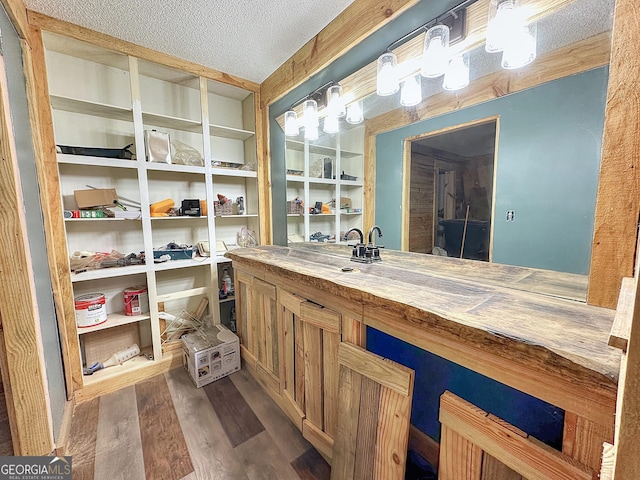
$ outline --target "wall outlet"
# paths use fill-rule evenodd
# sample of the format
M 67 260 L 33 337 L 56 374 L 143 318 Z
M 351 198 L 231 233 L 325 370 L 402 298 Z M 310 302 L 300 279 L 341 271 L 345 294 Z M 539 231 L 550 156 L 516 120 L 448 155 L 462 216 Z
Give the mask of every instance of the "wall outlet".
M 506 221 L 509 222 L 513 222 L 515 219 L 515 211 L 513 210 L 508 210 L 506 213 Z

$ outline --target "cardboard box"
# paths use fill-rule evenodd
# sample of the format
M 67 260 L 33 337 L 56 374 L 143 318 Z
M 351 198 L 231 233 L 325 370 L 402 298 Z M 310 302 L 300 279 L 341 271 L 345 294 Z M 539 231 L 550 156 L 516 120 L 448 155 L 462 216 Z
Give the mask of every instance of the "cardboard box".
M 340 197 L 340 206 L 337 208 L 352 208 L 352 202 L 351 198 L 347 197 Z
M 222 324 L 213 327 L 204 329 L 185 335 L 181 339 L 183 343 L 183 366 L 189 373 L 196 387 L 199 388 L 234 372 L 240 370 L 240 350 L 238 337 Z
M 78 208 L 83 209 L 102 206 L 113 206 L 115 201 L 117 201 L 118 197 L 115 189 L 91 189 L 89 190 L 75 190 L 74 195 Z

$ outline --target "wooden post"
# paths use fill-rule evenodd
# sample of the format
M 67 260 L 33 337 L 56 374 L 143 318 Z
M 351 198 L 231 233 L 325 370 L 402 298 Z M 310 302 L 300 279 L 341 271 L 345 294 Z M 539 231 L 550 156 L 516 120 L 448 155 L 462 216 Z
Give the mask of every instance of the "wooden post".
M 610 62 L 608 89 L 605 116 L 604 133 L 597 200 L 587 300 L 589 304 L 615 309 L 622 278 L 632 276 L 636 230 L 640 205 L 638 169 L 640 165 L 640 152 L 638 148 L 638 138 L 640 130 L 640 84 L 637 80 L 640 76 L 640 43 L 636 40 L 640 34 L 640 23 L 636 22 L 640 13 L 638 4 L 632 0 L 620 0 L 616 2 Z
M 39 321 L 30 251 L 26 234 L 26 224 L 10 113 L 4 61 L 0 56 L 0 181 L 2 185 L 0 196 L 2 207 L 0 211 L 0 224 L 2 231 L 3 247 L 0 251 L 1 279 L 6 288 L 0 289 L 0 316 L 3 333 L 0 349 L 6 360 L 6 373 L 3 378 L 9 378 L 8 410 L 13 417 L 12 436 L 15 455 L 41 455 L 50 453 L 54 447 L 50 412 L 39 329 Z

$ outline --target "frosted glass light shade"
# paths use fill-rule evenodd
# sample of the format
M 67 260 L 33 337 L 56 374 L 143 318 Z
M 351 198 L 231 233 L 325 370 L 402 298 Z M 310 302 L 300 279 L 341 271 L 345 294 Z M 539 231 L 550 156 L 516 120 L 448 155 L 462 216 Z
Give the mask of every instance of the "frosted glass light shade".
M 465 54 L 461 55 L 456 55 L 451 58 L 449 62 L 449 66 L 444 76 L 443 87 L 446 90 L 459 90 L 469 85 L 469 57 Z
M 521 21 L 518 17 L 515 0 L 490 0 L 489 11 L 487 24 L 485 50 L 490 53 L 501 52 L 506 44 L 510 43 L 510 38 L 514 28 L 518 27 Z
M 303 109 L 304 114 L 303 118 L 304 128 L 316 126 L 316 128 L 319 124 L 318 114 L 317 107 L 317 101 L 310 99 L 305 101 L 304 100 Z
M 334 134 L 339 132 L 339 118 L 335 114 L 331 113 L 324 118 L 323 131 L 329 134 Z
M 318 126 L 316 125 L 314 126 L 305 126 L 305 130 L 304 135 L 305 140 L 314 141 L 318 139 Z
M 388 96 L 396 93 L 399 89 L 399 80 L 397 76 L 397 59 L 395 54 L 391 52 L 385 52 L 377 59 L 377 94 L 381 96 Z
M 348 105 L 347 108 L 346 121 L 350 124 L 357 124 L 362 123 L 364 119 L 363 110 L 363 103 L 361 99 Z
M 404 106 L 414 106 L 420 104 L 422 100 L 421 75 L 414 75 L 407 78 L 403 83 L 401 89 L 401 104 Z
M 298 124 L 297 115 L 295 111 L 292 110 L 285 112 L 284 122 L 285 126 L 285 136 L 299 136 L 299 128 Z
M 318 140 L 318 130 L 319 122 L 317 108 L 317 101 L 310 99 L 305 101 L 303 105 L 303 109 L 304 113 L 303 120 L 305 131 L 305 140 Z
M 327 101 L 328 111 L 336 116 L 337 118 L 342 117 L 346 114 L 346 107 L 342 95 L 342 87 L 339 85 L 333 85 L 327 89 Z
M 448 66 L 449 54 L 449 27 L 445 25 L 436 25 L 427 31 L 425 37 L 423 53 L 421 75 L 430 78 L 435 78 L 444 74 Z
M 528 25 L 516 29 L 508 43 L 504 47 L 501 64 L 504 69 L 514 69 L 522 67 L 530 63 L 536 58 L 537 44 L 537 25 L 535 22 Z

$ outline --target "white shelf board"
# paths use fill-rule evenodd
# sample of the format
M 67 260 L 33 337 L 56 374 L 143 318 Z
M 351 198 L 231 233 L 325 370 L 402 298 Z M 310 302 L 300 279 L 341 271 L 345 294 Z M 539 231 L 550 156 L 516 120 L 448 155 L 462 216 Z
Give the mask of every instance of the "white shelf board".
M 170 164 L 155 162 L 145 162 L 147 170 L 152 170 L 170 172 L 192 173 L 199 174 L 204 174 L 206 169 L 202 166 L 194 166 L 186 165 Z
M 257 218 L 259 214 L 247 214 L 239 215 L 235 214 L 237 215 L 215 215 L 216 220 L 217 219 L 233 219 L 252 218 Z
M 312 184 L 317 184 L 334 185 L 336 184 L 336 180 L 332 179 L 322 178 L 309 178 L 309 183 Z
M 66 55 L 83 59 L 87 61 L 101 64 L 120 69 L 128 73 L 129 68 L 128 55 L 117 53 L 91 44 L 72 39 L 68 37 L 45 31 L 42 32 L 44 43 L 47 50 L 57 52 Z
M 166 221 L 185 220 L 192 219 L 190 220 L 205 219 L 208 217 L 206 216 L 190 216 L 184 215 L 182 216 L 166 216 L 156 217 L 152 216 L 151 219 L 153 221 Z
M 137 168 L 138 162 L 134 160 L 121 159 L 100 157 L 68 154 L 59 154 L 57 156 L 57 160 L 59 164 L 64 164 L 83 165 L 114 168 Z
M 88 115 L 118 120 L 133 122 L 133 112 L 131 108 L 126 108 L 112 105 L 89 101 L 64 96 L 50 95 L 51 105 L 53 109 Z
M 79 327 L 78 330 L 79 335 L 111 328 L 132 323 L 134 323 L 150 319 L 149 314 L 131 316 L 120 313 L 110 313 L 107 317 L 107 321 L 95 326 L 87 327 Z
M 362 212 L 341 212 L 341 215 L 362 215 Z
M 163 128 L 198 133 L 202 133 L 202 122 L 189 119 L 185 119 L 166 115 L 147 112 L 143 112 L 143 122 L 145 126 L 149 125 Z
M 209 265 L 213 262 L 210 257 L 195 257 L 191 259 L 179 260 L 171 260 L 161 263 L 155 263 L 153 269 L 156 271 L 161 271 L 184 268 L 191 267 L 195 267 L 205 265 Z
M 147 272 L 147 268 L 146 265 L 131 265 L 133 266 L 119 267 L 113 267 L 87 271 L 80 273 L 71 273 L 71 281 L 75 283 L 83 281 L 94 280 L 118 277 L 138 274 Z
M 310 219 L 315 218 L 315 219 L 325 217 L 335 217 L 335 213 L 330 213 L 328 214 L 310 214 L 309 217 Z
M 210 134 L 211 136 L 220 137 L 244 141 L 252 137 L 256 133 L 251 131 L 218 125 L 211 124 L 209 127 Z
M 305 177 L 304 176 L 292 175 L 287 175 L 286 178 L 287 182 L 291 182 L 302 183 L 305 181 Z
M 298 217 L 303 218 L 304 216 L 304 214 L 287 214 L 287 217 Z
M 115 218 L 111 217 L 101 218 L 65 218 L 64 221 L 72 223 L 79 222 L 93 222 L 114 221 L 131 220 L 136 221 L 140 221 L 142 216 L 135 218 Z
M 215 176 L 243 177 L 250 178 L 257 178 L 257 171 L 245 170 L 231 168 L 213 167 L 212 170 L 212 174 Z
M 217 255 L 213 258 L 215 258 L 215 262 L 218 264 L 231 263 L 232 260 L 231 259 L 221 255 Z
M 363 185 L 363 181 L 359 180 L 354 181 L 346 180 L 340 180 L 341 187 L 342 186 L 347 186 L 362 187 Z
M 336 148 L 320 145 L 313 144 L 309 144 L 309 154 L 317 154 L 330 156 L 335 157 L 336 155 Z M 286 148 L 291 150 L 304 151 L 304 142 L 295 140 L 286 140 Z M 341 158 L 351 158 L 363 155 L 362 153 L 343 150 L 341 150 Z

